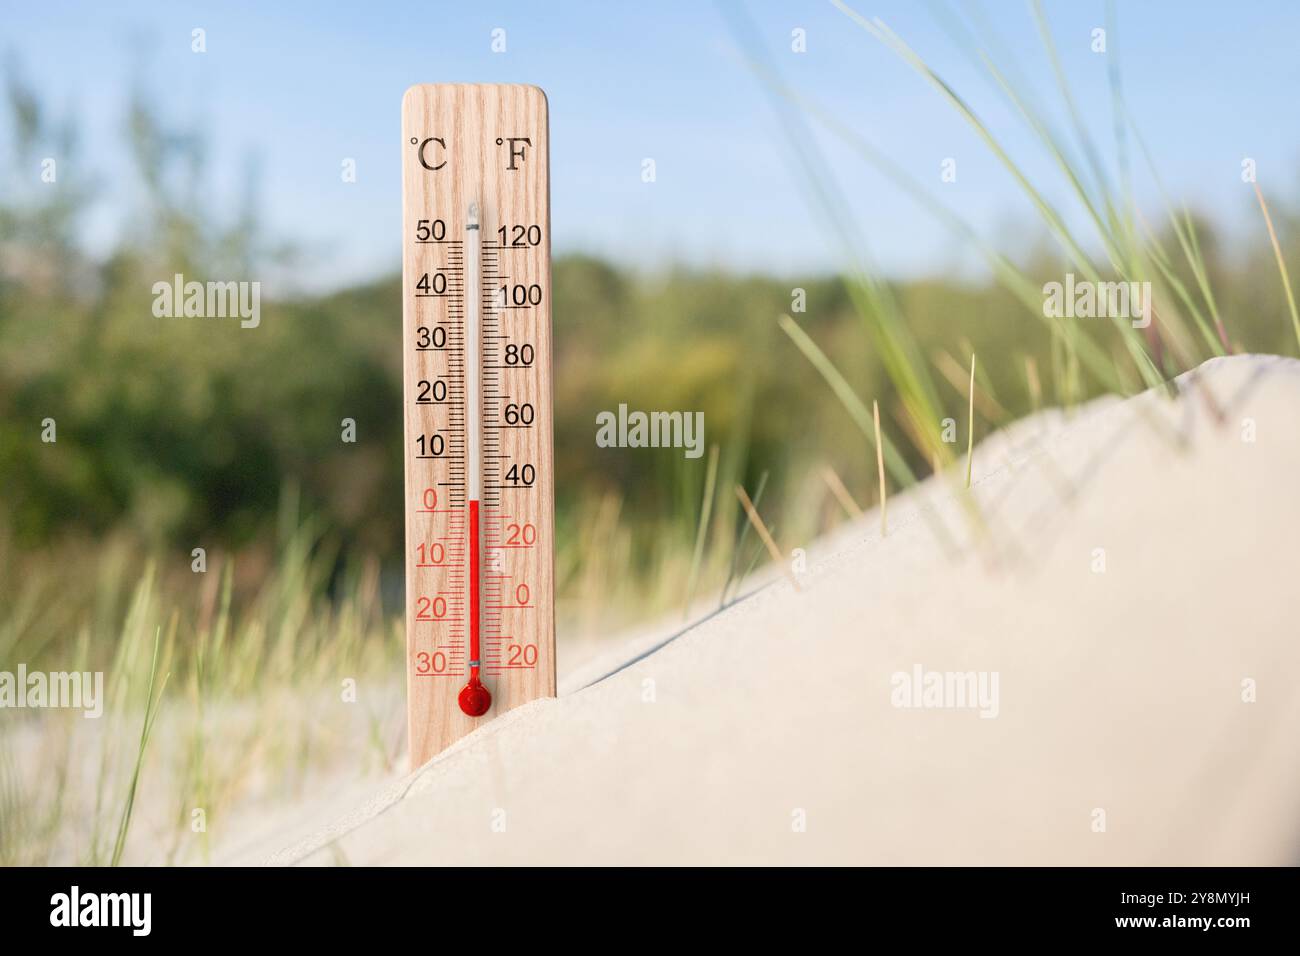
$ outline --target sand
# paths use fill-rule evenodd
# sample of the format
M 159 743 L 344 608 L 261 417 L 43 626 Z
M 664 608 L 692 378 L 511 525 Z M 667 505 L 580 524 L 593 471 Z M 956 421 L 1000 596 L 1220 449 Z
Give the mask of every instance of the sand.
M 1044 412 L 978 444 L 972 494 L 986 530 L 977 532 L 960 487 L 934 479 L 891 500 L 885 538 L 874 513 L 809 548 L 798 591 L 771 568 L 749 596 L 678 635 L 646 633 L 620 642 L 576 669 L 561 659 L 562 695 L 508 713 L 345 813 L 307 797 L 297 813 L 297 830 L 223 856 L 225 862 L 396 864 L 1283 864 L 1300 862 L 1300 639 L 1296 551 L 1300 520 L 1300 361 L 1246 355 L 1211 362 L 1177 380 L 1178 398 L 1103 399 L 1069 414 Z M 938 706 L 897 707 L 915 671 L 972 675 L 986 692 L 983 704 L 949 695 Z M 926 509 L 953 537 L 951 549 L 940 543 Z

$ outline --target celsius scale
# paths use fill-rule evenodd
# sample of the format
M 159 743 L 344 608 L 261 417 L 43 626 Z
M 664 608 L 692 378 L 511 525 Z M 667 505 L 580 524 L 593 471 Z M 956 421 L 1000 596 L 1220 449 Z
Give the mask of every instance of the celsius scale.
M 403 327 L 408 724 L 411 765 L 417 767 L 490 719 L 531 700 L 555 695 L 554 563 L 548 111 L 543 91 L 527 85 L 437 84 L 412 86 L 403 99 Z

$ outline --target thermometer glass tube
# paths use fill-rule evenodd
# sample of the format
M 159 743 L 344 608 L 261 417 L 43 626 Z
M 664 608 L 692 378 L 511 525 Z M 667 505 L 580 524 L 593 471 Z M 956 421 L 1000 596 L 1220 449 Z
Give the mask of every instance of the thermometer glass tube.
M 468 520 L 468 576 L 466 630 L 469 679 L 458 695 L 459 708 L 469 717 L 483 716 L 491 706 L 491 696 L 481 679 L 481 583 L 482 577 L 480 512 L 482 491 L 481 348 L 482 339 L 481 320 L 483 290 L 481 286 L 481 222 L 478 202 L 471 202 L 468 208 L 465 242 L 465 367 L 466 477 Z

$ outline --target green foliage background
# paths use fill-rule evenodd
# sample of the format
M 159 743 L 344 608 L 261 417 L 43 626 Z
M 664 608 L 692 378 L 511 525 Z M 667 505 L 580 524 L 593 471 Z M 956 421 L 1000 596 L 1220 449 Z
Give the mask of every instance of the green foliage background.
M 67 535 L 97 536 L 125 527 L 148 548 L 247 548 L 272 536 L 282 490 L 292 486 L 346 550 L 401 561 L 402 493 L 400 290 L 397 276 L 323 297 L 277 296 L 274 282 L 264 282 L 261 327 L 247 330 L 231 319 L 159 319 L 152 316 L 152 284 L 181 271 L 188 279 L 252 279 L 291 271 L 298 252 L 267 237 L 257 218 L 256 188 L 231 212 L 210 208 L 204 197 L 205 153 L 201 137 L 165 128 L 138 98 L 124 129 L 139 179 L 139 207 L 125 238 L 107 255 L 89 258 L 79 243 L 80 226 L 104 187 L 65 161 L 56 189 L 39 181 L 40 157 L 56 144 L 60 155 L 77 155 L 72 126 L 47 116 L 32 93 L 11 77 L 9 95 L 15 153 L 0 201 L 0 528 L 23 550 L 38 550 Z M 879 398 L 887 427 L 897 429 L 894 396 L 842 283 L 834 277 L 733 275 L 682 269 L 641 276 L 589 257 L 566 257 L 554 267 L 557 499 L 562 544 L 579 522 L 581 508 L 612 490 L 623 503 L 620 521 L 653 535 L 675 526 L 689 547 L 706 463 L 673 453 L 595 447 L 595 415 L 623 403 L 645 410 L 703 410 L 708 445 L 718 444 L 732 474 L 750 482 L 769 474 L 768 508 L 779 511 L 795 484 L 824 463 L 832 464 L 864 502 L 871 498 L 875 461 L 829 389 L 776 326 L 776 315 L 790 311 L 793 288 L 806 290 L 807 312 L 794 315 L 866 399 Z M 943 349 L 964 366 L 973 347 L 985 386 L 1013 416 L 1031 410 L 1024 360 L 1036 361 L 1049 403 L 1058 397 L 1047 331 L 998 287 L 936 278 L 892 285 L 910 329 L 928 357 Z M 1261 231 L 1258 246 L 1226 256 L 1202 221 L 1203 249 L 1234 345 L 1253 351 L 1288 351 L 1290 335 L 1276 270 Z M 964 422 L 965 396 L 941 380 L 947 413 Z M 1044 252 L 1030 273 L 1058 279 L 1062 268 Z M 1295 214 L 1274 202 L 1284 242 L 1295 233 Z M 344 417 L 357 420 L 357 443 L 339 440 Z M 45 418 L 57 421 L 57 444 L 39 440 Z M 899 437 L 919 473 L 929 466 Z

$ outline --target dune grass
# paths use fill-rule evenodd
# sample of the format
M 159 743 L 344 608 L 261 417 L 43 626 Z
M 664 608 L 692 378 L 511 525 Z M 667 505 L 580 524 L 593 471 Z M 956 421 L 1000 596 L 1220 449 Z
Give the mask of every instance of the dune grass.
M 747 519 L 758 535 L 773 562 L 780 567 L 796 592 L 801 589 L 798 582 L 766 524 L 743 486 L 737 484 L 735 493 L 745 512 Z
M 689 615 L 691 606 L 698 584 L 711 518 L 716 485 L 719 449 L 716 444 L 710 447 L 709 459 L 700 509 L 700 514 L 683 605 L 683 620 Z
M 212 554 L 206 573 L 194 574 L 187 554 L 137 565 L 138 543 L 118 536 L 89 547 L 76 541 L 42 561 L 1 546 L 0 660 L 38 670 L 80 670 L 105 673 L 103 716 L 94 721 L 69 710 L 6 714 L 0 728 L 0 801 L 16 811 L 0 813 L 0 864 L 53 863 L 204 862 L 211 828 L 228 836 L 237 805 L 291 792 L 307 767 L 345 758 L 359 768 L 384 764 L 385 756 L 367 750 L 397 750 L 401 739 L 392 732 L 378 742 L 343 730 L 371 709 L 400 718 L 400 700 L 385 713 L 383 693 L 402 657 L 401 629 L 381 598 L 375 567 L 337 569 L 327 541 L 294 514 L 292 496 L 286 496 L 284 537 L 271 558 L 248 557 L 249 582 L 237 587 L 238 561 Z M 342 703 L 338 689 L 345 678 L 364 686 L 355 706 Z
M 1300 345 L 1300 316 L 1297 312 L 1297 308 L 1286 264 L 1264 196 L 1256 182 L 1254 188 L 1264 219 L 1271 244 L 1284 288 L 1287 302 L 1298 345 Z
M 1115 9 L 1107 5 L 1107 26 L 1112 49 L 1107 64 L 1118 176 L 1109 169 L 1078 108 L 1041 4 L 1035 0 L 1029 6 L 1051 69 L 1055 89 L 1082 162 L 1034 100 L 1032 84 L 988 52 L 997 39 L 972 10 L 973 26 L 944 6 L 937 9 L 940 21 L 1050 157 L 1091 226 L 1105 264 L 1095 262 L 1088 239 L 1076 232 L 970 103 L 880 18 L 866 18 L 845 0 L 829 0 L 847 19 L 908 65 L 952 107 L 1016 183 L 1059 246 L 1066 267 L 1095 283 L 1112 280 L 1151 283 L 1153 320 L 1145 335 L 1131 322 L 1113 315 L 1109 330 L 1114 342 L 1073 320 L 1048 318 L 1037 283 L 999 251 L 992 248 L 905 170 L 841 121 L 786 85 L 743 13 L 730 14 L 733 31 L 788 133 L 791 149 L 807 179 L 810 201 L 851 261 L 847 282 L 863 291 L 854 299 L 867 332 L 902 403 L 899 418 L 907 435 L 938 475 L 952 454 L 937 437 L 940 421 L 928 363 L 923 360 L 906 315 L 898 309 L 885 281 L 864 266 L 866 252 L 843 222 L 844 197 L 803 121 L 815 122 L 901 188 L 917 205 L 983 254 L 993 276 L 1038 320 L 1049 323 L 1057 398 L 1067 409 L 1092 390 L 1126 394 L 1157 386 L 1208 358 L 1233 351 L 1194 219 L 1186 204 L 1177 209 L 1165 191 L 1140 129 L 1123 98 Z M 869 429 L 865 404 L 821 346 L 786 314 L 777 323 L 818 373 L 902 487 L 918 480 L 876 423 Z M 1183 261 L 1177 262 L 1146 223 L 1134 194 L 1127 147 L 1130 132 L 1141 148 Z M 1263 195 L 1255 186 L 1299 344 L 1300 322 L 1282 253 Z M 971 484 L 977 391 L 975 356 L 972 349 L 967 411 L 966 488 Z M 934 352 L 933 368 L 958 386 L 956 368 L 945 348 Z M 1034 408 L 1040 407 L 1042 391 L 1036 363 L 1026 355 L 1025 368 Z M 1007 411 L 980 391 L 979 400 L 984 415 L 996 426 L 1008 419 Z M 968 504 L 967 513 L 974 528 L 982 525 L 978 510 Z M 1183 269 L 1192 276 L 1190 285 L 1179 276 Z
M 862 517 L 863 511 L 851 494 L 836 471 L 827 464 L 822 471 L 823 479 L 833 495 L 842 507 L 849 518 L 856 519 Z
M 151 662 L 139 745 L 118 828 L 110 865 L 115 866 L 120 864 L 124 851 L 145 756 L 158 709 L 169 675 L 165 675 L 155 697 L 155 682 L 157 677 L 161 639 L 161 627 L 155 630 L 154 648 Z
M 965 479 L 965 487 L 969 489 L 971 484 L 973 461 L 975 375 L 976 365 L 976 357 L 972 351 L 970 373 L 967 442 L 967 465 Z

